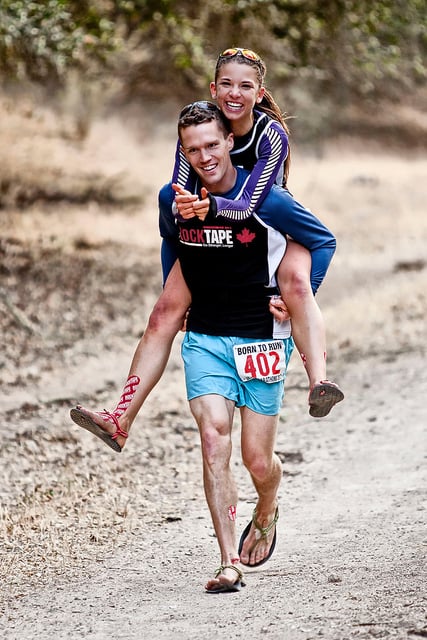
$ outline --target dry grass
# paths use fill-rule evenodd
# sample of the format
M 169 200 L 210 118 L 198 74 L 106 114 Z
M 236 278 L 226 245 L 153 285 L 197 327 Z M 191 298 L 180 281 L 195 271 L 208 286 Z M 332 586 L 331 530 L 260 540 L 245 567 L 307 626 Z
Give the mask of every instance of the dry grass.
M 179 518 L 181 489 L 190 481 L 190 473 L 185 471 L 191 464 L 191 455 L 198 456 L 196 432 L 188 416 L 184 419 L 175 419 L 175 437 L 166 439 L 170 417 L 163 413 L 152 415 L 150 422 L 155 431 L 135 436 L 135 450 L 124 459 L 103 448 L 88 435 L 79 433 L 67 424 L 71 400 L 49 407 L 41 406 L 30 411 L 18 410 L 14 416 L 9 414 L 10 424 L 24 428 L 27 419 L 31 426 L 5 441 L 1 455 L 2 483 L 0 519 L 0 567 L 2 579 L 2 606 L 42 584 L 48 584 L 54 580 L 81 574 L 106 556 L 112 556 L 120 546 L 125 545 L 130 535 L 138 533 L 153 535 L 153 530 L 168 518 Z M 159 435 L 166 445 L 158 444 Z M 40 421 L 43 414 L 47 416 L 47 420 Z

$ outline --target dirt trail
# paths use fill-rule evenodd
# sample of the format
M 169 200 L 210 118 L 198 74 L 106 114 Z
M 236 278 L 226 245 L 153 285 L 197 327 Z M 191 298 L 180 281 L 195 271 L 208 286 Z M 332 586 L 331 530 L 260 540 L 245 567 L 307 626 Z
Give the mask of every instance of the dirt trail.
M 339 372 L 343 385 L 350 393 L 331 418 L 314 422 L 302 414 L 305 392 L 291 387 L 286 402 L 302 411 L 298 421 L 286 418 L 280 429 L 277 451 L 288 452 L 280 500 L 279 541 L 275 555 L 265 567 L 246 572 L 247 586 L 241 593 L 224 596 L 204 595 L 201 585 L 215 568 L 216 546 L 201 490 L 198 451 L 191 452 L 185 480 L 175 492 L 173 506 L 162 522 L 149 522 L 136 537 L 132 535 L 116 550 L 107 544 L 98 552 L 98 561 L 85 566 L 80 575 L 57 577 L 51 583 L 9 604 L 7 615 L 0 619 L 0 628 L 8 639 L 53 638 L 182 638 L 247 637 L 249 629 L 253 637 L 305 639 L 322 636 L 331 639 L 386 637 L 390 638 L 423 637 L 426 631 L 425 503 L 425 411 L 420 399 L 427 386 L 427 374 L 422 359 L 404 355 L 391 362 L 369 361 Z M 236 471 L 241 489 L 239 524 L 243 527 L 252 512 L 254 494 L 238 461 L 238 440 L 235 432 Z M 125 450 L 118 464 L 128 466 L 129 473 L 140 473 Z M 172 447 L 165 466 L 175 466 Z M 164 429 L 174 428 L 173 419 Z M 99 460 L 102 468 L 108 455 Z M 79 438 L 85 444 L 90 435 Z

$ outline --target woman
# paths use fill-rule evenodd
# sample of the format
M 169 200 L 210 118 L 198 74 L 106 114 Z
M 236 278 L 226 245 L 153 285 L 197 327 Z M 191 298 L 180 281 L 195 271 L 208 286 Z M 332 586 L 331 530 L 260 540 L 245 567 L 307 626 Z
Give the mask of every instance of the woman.
M 221 215 L 243 219 L 250 216 L 275 182 L 286 185 L 289 167 L 288 131 L 279 109 L 264 85 L 266 69 L 262 59 L 254 52 L 247 49 L 234 48 L 225 50 L 218 58 L 215 71 L 215 78 L 210 87 L 212 96 L 231 123 L 235 144 L 232 154 L 233 162 L 252 171 L 241 198 L 235 201 L 210 196 L 200 201 L 198 196 L 176 195 L 176 205 L 181 217 L 207 214 L 209 206 L 214 206 Z M 180 271 L 179 262 L 166 267 L 164 289 L 150 316 L 147 328 L 137 347 L 126 384 L 118 405 L 113 411 L 92 412 L 80 406 L 71 410 L 71 417 L 75 422 L 93 433 L 116 451 L 121 451 L 135 417 L 149 393 L 158 381 L 166 365 L 172 343 L 191 301 Z M 293 337 L 305 365 L 310 385 L 309 403 L 311 416 L 320 417 L 327 415 L 333 406 L 345 396 L 335 383 L 326 380 L 326 357 L 325 334 L 322 316 L 313 296 L 325 273 L 311 273 L 310 251 L 290 240 L 277 275 L 280 291 L 286 306 L 279 300 L 272 303 L 278 305 L 272 312 L 280 319 L 291 317 Z M 173 178 L 179 189 L 194 191 L 195 178 L 178 146 L 176 163 Z
M 218 106 L 230 122 L 234 138 L 234 148 L 231 153 L 233 163 L 252 172 L 239 201 L 228 201 L 220 197 L 213 197 L 216 213 L 223 216 L 241 220 L 250 216 L 264 199 L 274 182 L 286 187 L 289 169 L 288 129 L 278 106 L 264 85 L 266 72 L 265 64 L 256 53 L 248 49 L 232 48 L 225 50 L 218 58 L 215 70 L 215 78 L 210 87 L 212 98 L 216 99 Z M 309 405 L 311 416 L 320 417 L 326 416 L 335 403 L 343 399 L 343 394 L 336 384 L 326 380 L 326 343 L 323 319 L 313 295 L 322 281 L 317 273 L 312 273 L 310 286 L 311 259 L 308 250 L 294 242 L 290 242 L 277 274 L 278 284 L 285 307 L 280 300 L 272 300 L 278 312 L 272 311 L 278 319 L 285 319 L 287 310 L 292 321 L 292 334 L 306 369 L 310 385 Z M 194 193 L 195 178 L 178 144 L 173 181 Z M 183 202 L 179 210 L 183 217 L 194 215 L 204 216 L 210 203 L 207 199 L 204 204 L 194 199 L 198 206 Z

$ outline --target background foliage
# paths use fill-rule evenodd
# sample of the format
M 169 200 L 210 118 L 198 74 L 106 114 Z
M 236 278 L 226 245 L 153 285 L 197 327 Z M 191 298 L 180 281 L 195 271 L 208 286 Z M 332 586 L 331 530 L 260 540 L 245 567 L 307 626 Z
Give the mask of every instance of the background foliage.
M 173 98 L 182 101 L 206 96 L 216 57 L 222 49 L 232 45 L 249 47 L 259 52 L 268 64 L 267 84 L 281 104 L 291 105 L 299 90 L 320 101 L 328 100 L 329 108 L 379 98 L 403 99 L 416 92 L 426 81 L 427 14 L 424 0 L 209 0 L 69 0 L 46 0 L 42 3 L 23 0 L 2 0 L 0 7 L 0 72 L 4 83 L 32 81 L 50 90 L 66 85 L 72 71 L 89 84 L 96 79 L 109 86 L 116 99 L 124 101 L 143 98 L 154 100 Z
M 116 0 L 47 0 L 43 3 L 24 0 L 3 0 L 0 9 L 0 63 L 2 73 L 11 77 L 61 81 L 72 66 L 91 72 L 107 67 L 124 76 L 130 91 L 144 91 L 144 83 L 159 91 L 169 90 L 171 84 L 188 88 L 205 86 L 205 75 L 210 78 L 211 64 L 222 47 L 240 45 L 254 48 L 271 61 L 271 77 L 291 80 L 299 76 L 310 76 L 314 80 L 332 85 L 339 83 L 356 92 L 386 91 L 391 85 L 409 87 L 425 79 L 425 63 L 427 11 L 424 0 L 384 0 L 380 2 L 364 0 L 212 0 L 208 3 L 201 0 Z

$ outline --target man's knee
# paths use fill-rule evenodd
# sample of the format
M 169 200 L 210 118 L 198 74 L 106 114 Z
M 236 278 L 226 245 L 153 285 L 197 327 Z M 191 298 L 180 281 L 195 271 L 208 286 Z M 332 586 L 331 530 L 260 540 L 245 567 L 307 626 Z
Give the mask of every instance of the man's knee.
M 209 427 L 204 427 L 201 433 L 201 443 L 203 459 L 206 465 L 211 466 L 228 464 L 229 459 L 231 455 L 231 440 L 229 436 L 223 435 L 226 425 L 222 429 L 220 425 L 213 425 Z
M 248 451 L 242 451 L 242 460 L 244 465 L 252 477 L 256 478 L 261 480 L 271 473 L 272 463 L 272 457 L 261 452 L 256 448 Z

